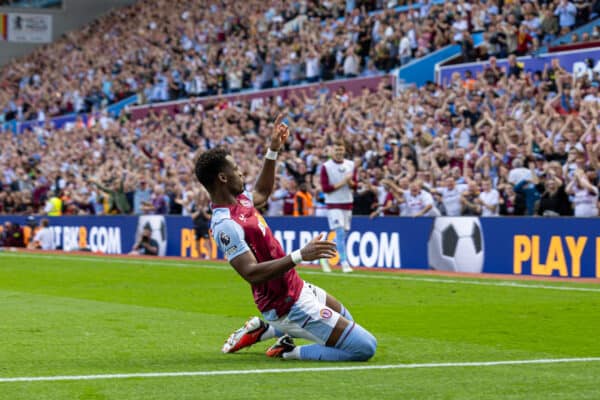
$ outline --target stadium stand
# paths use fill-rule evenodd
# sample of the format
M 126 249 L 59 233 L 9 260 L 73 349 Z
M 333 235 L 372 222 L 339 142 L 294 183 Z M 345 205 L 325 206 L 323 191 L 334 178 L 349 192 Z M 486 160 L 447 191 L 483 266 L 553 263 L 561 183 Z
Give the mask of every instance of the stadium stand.
M 236 2 L 221 10 L 216 4 L 192 9 L 179 2 L 147 1 L 116 11 L 87 28 L 2 69 L 4 116 L 37 117 L 42 126 L 17 135 L 0 134 L 0 213 L 50 212 L 53 198 L 60 198 L 64 214 L 168 213 L 189 215 L 197 204 L 206 203 L 206 194 L 199 192 L 191 174 L 194 152 L 223 144 L 240 157 L 239 162 L 250 186 L 257 174 L 256 158 L 264 154 L 269 124 L 280 110 L 292 121 L 293 135 L 279 164 L 278 196 L 270 201 L 270 213 L 284 212 L 299 183 L 310 182 L 318 210 L 321 204 L 318 170 L 334 137 L 343 136 L 353 157 L 361 167 L 355 214 L 407 215 L 402 203 L 410 182 L 416 181 L 433 194 L 440 213 L 471 215 L 598 215 L 598 178 L 600 146 L 600 125 L 598 121 L 600 75 L 590 67 L 589 73 L 577 79 L 555 62 L 535 74 L 525 73 L 515 60 L 507 70 L 495 66 L 496 56 L 528 52 L 571 25 L 559 19 L 564 2 L 516 3 L 499 8 L 495 2 L 447 2 L 441 5 L 422 2 L 417 10 L 401 14 L 388 10 L 372 15 L 366 11 L 377 7 L 350 10 L 343 22 L 344 2 L 296 3 L 281 9 L 264 2 Z M 48 117 L 70 111 L 88 111 L 138 92 L 149 102 L 196 95 L 217 94 L 252 87 L 261 88 L 361 74 L 360 66 L 387 70 L 451 42 L 468 40 L 470 30 L 485 29 L 486 43 L 478 58 L 492 56 L 484 73 L 465 78 L 457 75 L 446 85 L 408 88 L 396 95 L 388 85 L 355 96 L 348 92 L 322 90 L 259 102 L 215 102 L 174 115 L 165 112 L 134 120 L 125 112 L 117 120 L 102 110 L 89 122 L 80 119 L 60 129 L 53 128 Z M 286 64 L 300 66 L 285 76 Z M 485 207 L 492 198 L 499 197 L 497 206 Z M 405 37 L 411 51 L 402 52 Z M 329 65 L 324 55 L 331 49 Z M 175 18 L 182 24 L 168 23 Z
M 389 86 L 354 97 L 344 92 L 293 96 L 281 104 L 276 98 L 264 103 L 217 103 L 172 116 L 165 113 L 134 121 L 124 117 L 117 121 L 105 115 L 88 125 L 80 121 L 60 130 L 41 128 L 15 136 L 2 135 L 0 163 L 3 173 L 2 211 L 27 213 L 44 206 L 44 199 L 51 193 L 62 193 L 65 213 L 117 213 L 132 209 L 138 212 L 185 213 L 184 208 L 198 196 L 191 175 L 191 158 L 197 150 L 223 145 L 242 157 L 239 161 L 247 175 L 248 184 L 254 181 L 257 171 L 256 158 L 265 153 L 264 140 L 269 131 L 269 122 L 282 109 L 293 122 L 294 138 L 287 145 L 288 150 L 281 160 L 279 189 L 293 191 L 299 175 L 313 184 L 315 198 L 319 199 L 318 166 L 326 157 L 325 149 L 335 136 L 343 135 L 351 148 L 350 153 L 361 166 L 361 188 L 357 197 L 373 191 L 374 202 L 383 205 L 392 184 L 406 190 L 409 181 L 419 178 L 429 190 L 446 186 L 452 177 L 462 192 L 468 186 L 478 194 L 487 177 L 492 179 L 493 190 L 498 190 L 506 205 L 505 214 L 531 214 L 546 211 L 534 208 L 536 201 L 548 193 L 546 186 L 552 178 L 562 191 L 575 181 L 581 189 L 589 183 L 597 187 L 598 155 L 600 151 L 600 127 L 598 121 L 599 77 L 578 79 L 571 91 L 564 88 L 573 77 L 557 65 L 552 65 L 540 76 L 531 76 L 515 69 L 494 71 L 492 59 L 484 74 L 468 81 L 456 76 L 445 88 L 432 85 L 407 90 L 394 97 Z M 572 213 L 570 203 L 579 199 L 564 196 L 567 206 L 564 213 Z M 443 205 L 443 190 L 439 190 L 439 207 Z M 126 200 L 130 206 L 119 206 L 119 198 Z
M 203 1 L 173 3 L 165 0 L 153 0 L 116 10 L 83 29 L 69 34 L 57 42 L 41 48 L 28 57 L 14 61 L 0 70 L 0 121 L 42 119 L 71 112 L 85 112 L 100 108 L 136 93 L 142 94 L 142 102 L 152 102 L 238 91 L 251 88 L 262 88 L 375 73 L 379 70 L 386 71 L 451 43 L 459 43 L 463 47 L 466 60 L 491 55 L 502 57 L 512 53 L 525 54 L 533 51 L 542 43 L 548 43 L 559 33 L 588 21 L 591 9 L 578 6 L 574 17 L 561 7 L 562 2 L 513 2 L 502 7 L 495 2 L 464 1 L 446 2 L 421 1 L 402 12 L 391 9 L 368 13 L 384 5 L 379 2 L 357 2 L 355 8 L 343 1 L 311 2 L 301 1 L 288 3 L 253 1 L 222 3 Z M 470 32 L 486 30 L 486 42 L 480 54 L 474 49 Z

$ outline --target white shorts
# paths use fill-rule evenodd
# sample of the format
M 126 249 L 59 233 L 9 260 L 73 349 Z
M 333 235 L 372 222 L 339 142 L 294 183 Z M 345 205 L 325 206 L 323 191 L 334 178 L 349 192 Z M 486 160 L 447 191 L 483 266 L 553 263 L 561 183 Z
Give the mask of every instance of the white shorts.
M 305 281 L 300 296 L 294 304 L 287 315 L 276 320 L 269 320 L 267 313 L 262 316 L 278 331 L 288 334 L 293 337 L 307 339 L 319 344 L 325 344 L 329 338 L 341 315 L 325 305 L 327 293 L 322 289 Z
M 336 209 L 327 209 L 327 215 L 329 227 L 330 230 L 333 231 L 340 227 L 347 231 L 349 231 L 351 227 L 352 210 Z

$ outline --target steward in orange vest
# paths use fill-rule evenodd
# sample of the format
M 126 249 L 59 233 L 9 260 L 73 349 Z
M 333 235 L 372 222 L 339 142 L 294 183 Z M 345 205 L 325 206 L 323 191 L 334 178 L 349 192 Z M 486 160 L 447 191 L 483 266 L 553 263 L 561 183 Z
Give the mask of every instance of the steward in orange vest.
M 308 192 L 308 186 L 306 183 L 302 183 L 299 188 L 294 197 L 294 209 L 293 216 L 308 216 L 314 214 L 313 202 L 313 198 L 310 192 Z

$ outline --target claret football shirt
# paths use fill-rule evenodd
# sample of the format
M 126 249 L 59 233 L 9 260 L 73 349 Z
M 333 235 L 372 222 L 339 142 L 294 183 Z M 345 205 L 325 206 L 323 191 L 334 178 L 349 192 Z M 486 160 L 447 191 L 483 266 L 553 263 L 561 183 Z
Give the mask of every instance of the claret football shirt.
M 229 262 L 247 251 L 252 252 L 259 263 L 284 257 L 286 254 L 261 215 L 254 207 L 251 194 L 246 191 L 237 197 L 237 203 L 233 205 L 212 205 L 213 213 L 211 221 L 211 227 L 213 238 Z M 252 285 L 252 290 L 255 302 L 259 310 L 264 313 L 274 310 L 278 317 L 286 315 L 299 296 L 304 282 L 293 268 L 281 276 L 260 284 Z

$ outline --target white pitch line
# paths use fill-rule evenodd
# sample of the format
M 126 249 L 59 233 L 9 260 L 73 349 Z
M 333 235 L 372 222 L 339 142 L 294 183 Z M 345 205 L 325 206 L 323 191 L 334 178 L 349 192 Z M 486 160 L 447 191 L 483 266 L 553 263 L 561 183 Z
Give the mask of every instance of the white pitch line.
M 233 370 L 166 372 L 134 373 L 112 374 L 55 376 L 21 377 L 10 377 L 0 378 L 0 383 L 55 381 L 77 381 L 111 379 L 148 378 L 182 377 L 205 376 L 240 375 L 276 374 L 289 373 L 319 372 L 342 371 L 373 370 L 410 369 L 433 368 L 487 367 L 511 365 L 544 364 L 575 363 L 589 363 L 600 362 L 600 357 L 589 357 L 583 358 L 541 359 L 471 362 L 428 363 L 354 366 L 326 367 L 289 368 L 275 369 Z
M 523 288 L 544 289 L 570 291 L 595 292 L 600 293 L 600 288 L 575 287 L 571 286 L 557 286 L 538 284 L 528 284 L 506 281 L 484 281 L 472 279 L 466 278 L 465 280 L 430 278 L 420 278 L 405 276 L 393 276 L 392 279 L 396 279 L 410 281 L 455 284 L 477 285 L 484 286 L 509 287 Z M 344 275 L 351 278 L 385 279 L 390 279 L 389 275 L 384 276 L 350 275 Z M 326 273 L 309 271 L 303 271 L 303 273 L 324 275 Z
M 390 274 L 380 275 L 367 275 L 355 272 L 352 274 L 344 274 L 339 277 L 347 278 L 394 280 L 399 280 L 419 282 L 476 285 L 483 286 L 506 287 L 567 291 L 588 292 L 600 293 L 600 288 L 579 287 L 571 286 L 559 286 L 539 284 L 529 284 L 510 281 L 484 280 L 477 280 L 476 276 L 462 280 L 451 278 L 446 279 L 442 278 L 433 278 L 391 275 Z M 37 255 L 21 253 L 4 253 L 0 252 L 0 256 L 48 259 L 55 260 L 73 260 L 89 262 L 97 262 L 115 264 L 148 265 L 165 266 L 187 268 L 205 268 L 224 271 L 231 271 L 227 268 L 200 264 L 184 263 L 171 261 L 139 260 L 131 260 L 116 258 L 106 258 L 100 257 L 41 255 Z M 331 273 L 326 273 L 318 271 L 312 271 L 303 269 L 300 273 L 310 275 L 331 276 Z

